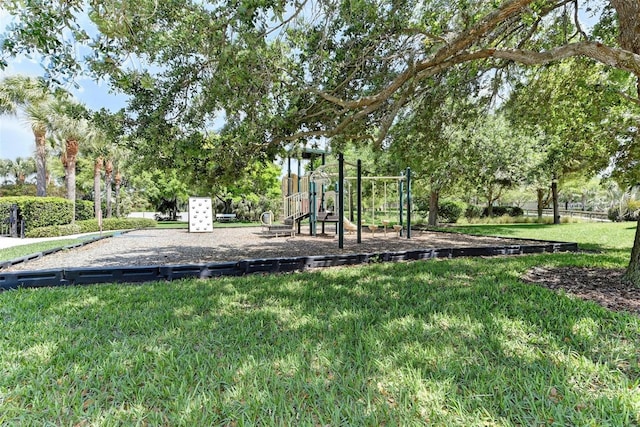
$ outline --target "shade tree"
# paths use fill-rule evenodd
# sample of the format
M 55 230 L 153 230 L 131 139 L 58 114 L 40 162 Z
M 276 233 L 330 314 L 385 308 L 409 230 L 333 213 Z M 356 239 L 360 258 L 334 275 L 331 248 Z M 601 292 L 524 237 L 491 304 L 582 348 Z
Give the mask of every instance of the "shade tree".
M 498 114 L 489 114 L 457 127 L 451 134 L 451 138 L 461 149 L 459 154 L 464 167 L 460 170 L 463 174 L 465 185 L 470 191 L 474 191 L 485 201 L 488 215 L 492 216 L 494 203 L 500 199 L 504 191 L 522 183 L 532 165 L 529 163 L 533 149 L 532 139 L 514 130 L 503 116 Z
M 539 177 L 546 177 L 551 188 L 555 222 L 559 221 L 558 208 L 559 184 L 570 176 L 578 174 L 590 177 L 605 169 L 618 149 L 620 138 L 625 138 L 633 124 L 633 117 L 628 114 L 629 102 L 620 97 L 620 89 L 613 85 L 615 72 L 595 63 L 582 60 L 570 60 L 557 65 L 528 70 L 514 86 L 509 99 L 502 108 L 514 126 L 523 129 L 538 140 L 540 157 L 535 172 Z M 542 188 L 538 186 L 538 201 Z
M 422 96 L 409 104 L 398 116 L 388 135 L 389 152 L 401 164 L 411 167 L 417 188 L 424 187 L 429 195 L 428 224 L 433 226 L 437 225 L 439 199 L 442 194 L 452 193 L 465 175 L 466 165 L 464 161 L 462 140 L 452 136 L 463 122 L 475 119 L 486 110 L 487 105 L 483 99 L 476 96 L 475 84 L 478 76 L 467 69 L 461 68 L 433 78 L 430 90 L 424 92 Z

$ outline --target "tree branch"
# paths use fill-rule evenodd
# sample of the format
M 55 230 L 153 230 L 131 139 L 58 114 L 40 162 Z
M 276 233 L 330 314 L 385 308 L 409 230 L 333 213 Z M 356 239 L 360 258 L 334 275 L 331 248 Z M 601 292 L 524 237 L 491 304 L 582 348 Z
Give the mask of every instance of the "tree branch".
M 618 48 L 609 47 L 597 42 L 583 41 L 562 46 L 543 52 L 537 52 L 528 50 L 516 49 L 506 49 L 502 50 L 494 49 L 488 49 L 477 53 L 486 53 L 488 57 L 513 61 L 525 65 L 543 65 L 555 61 L 577 56 L 584 56 L 605 64 L 630 72 L 636 75 L 640 75 L 640 55 Z

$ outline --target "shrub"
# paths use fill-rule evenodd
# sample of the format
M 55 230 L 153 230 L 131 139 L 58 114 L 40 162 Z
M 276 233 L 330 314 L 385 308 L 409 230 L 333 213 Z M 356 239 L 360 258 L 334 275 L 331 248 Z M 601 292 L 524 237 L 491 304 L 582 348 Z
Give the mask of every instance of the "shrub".
M 520 216 L 516 217 L 505 215 L 500 217 L 482 218 L 477 218 L 469 220 L 470 224 L 553 224 L 553 217 L 544 217 L 540 218 L 534 217 L 528 217 Z M 561 223 L 575 223 L 580 221 L 578 219 L 565 216 L 561 217 Z
M 82 233 L 81 228 L 76 222 L 75 224 L 57 225 L 53 226 L 41 227 L 29 230 L 25 233 L 25 236 L 30 238 L 41 237 L 56 237 Z
M 517 206 L 512 206 L 514 207 L 510 207 L 508 212 L 509 216 L 514 217 L 520 217 L 524 216 L 524 212 L 523 209 Z
M 8 197 L 0 199 L 0 214 L 4 215 L 10 208 L 11 204 L 17 204 L 19 209 L 19 218 L 25 221 L 25 227 L 27 230 L 54 225 L 62 225 L 71 223 L 73 217 L 72 202 L 63 198 L 53 197 L 36 197 L 22 196 L 20 197 Z
M 76 206 L 75 219 L 78 221 L 88 220 L 94 218 L 94 204 L 92 201 L 82 200 L 76 200 Z
M 29 230 L 25 233 L 27 237 L 55 237 L 76 234 L 96 232 L 100 231 L 97 220 L 93 219 L 89 220 L 79 221 L 73 224 L 50 226 Z M 103 220 L 103 231 L 147 228 L 156 226 L 156 222 L 152 219 L 138 218 L 109 218 Z
M 33 184 L 5 184 L 0 187 L 0 196 L 6 197 L 13 196 L 27 196 L 36 197 L 36 186 Z
M 466 203 L 458 201 L 444 200 L 439 204 L 438 211 L 438 215 L 441 222 L 449 223 L 453 223 L 457 222 L 462 215 L 466 208 Z
M 524 216 L 524 211 L 520 207 L 514 206 L 494 206 L 492 209 L 492 217 L 501 217 L 507 215 L 513 217 Z M 482 217 L 488 217 L 488 209 L 486 206 L 482 211 Z
M 607 212 L 608 218 L 612 221 L 618 222 L 627 221 L 638 221 L 640 214 L 640 201 L 636 200 L 629 200 L 621 206 L 617 206 L 609 208 Z
M 412 200 L 412 206 L 413 210 L 421 216 L 424 217 L 428 216 L 429 206 L 429 197 L 418 196 L 414 196 Z
M 483 212 L 483 208 L 479 206 L 475 205 L 467 205 L 466 209 L 465 210 L 464 216 L 469 220 L 476 218 L 480 218 L 481 217 Z
M 608 219 L 613 222 L 618 222 L 622 221 L 620 213 L 620 209 L 619 206 L 613 206 L 615 207 L 610 207 L 607 212 Z

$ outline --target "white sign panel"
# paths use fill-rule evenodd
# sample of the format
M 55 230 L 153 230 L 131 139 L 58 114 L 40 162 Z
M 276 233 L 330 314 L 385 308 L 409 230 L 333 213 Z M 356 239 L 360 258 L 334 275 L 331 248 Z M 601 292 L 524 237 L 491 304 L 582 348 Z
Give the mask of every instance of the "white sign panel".
M 189 232 L 213 232 L 213 215 L 211 198 L 193 197 L 189 197 Z

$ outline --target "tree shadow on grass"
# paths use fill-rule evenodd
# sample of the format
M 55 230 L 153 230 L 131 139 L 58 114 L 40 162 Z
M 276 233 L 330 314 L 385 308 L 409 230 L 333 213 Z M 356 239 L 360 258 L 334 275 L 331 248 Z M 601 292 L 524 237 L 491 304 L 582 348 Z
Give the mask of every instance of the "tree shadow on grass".
M 636 350 L 640 345 L 640 325 L 637 318 L 618 314 L 521 282 L 518 277 L 528 266 L 555 259 L 551 254 L 544 257 L 469 259 L 373 265 L 275 276 L 257 276 L 135 285 L 110 285 L 7 293 L 0 296 L 12 308 L 2 308 L 8 323 L 1 369 L 7 374 L 0 381 L 9 423 L 29 408 L 28 422 L 54 418 L 66 421 L 136 422 L 143 419 L 152 424 L 189 424 L 270 423 L 288 425 L 342 425 L 423 424 L 478 425 L 487 423 L 533 425 L 539 423 L 570 425 L 604 424 L 625 425 L 638 423 L 634 393 L 640 376 Z M 36 360 L 25 357 L 44 345 L 56 351 Z M 11 355 L 20 358 L 16 365 L 9 362 Z

